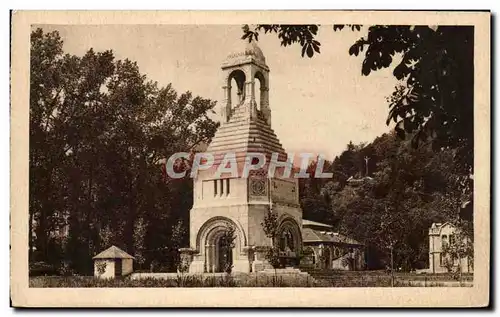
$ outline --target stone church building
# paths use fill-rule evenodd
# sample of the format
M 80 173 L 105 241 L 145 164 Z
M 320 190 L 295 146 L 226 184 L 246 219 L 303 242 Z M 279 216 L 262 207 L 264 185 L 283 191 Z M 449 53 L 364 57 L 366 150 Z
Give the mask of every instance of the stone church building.
M 235 177 L 228 173 L 217 174 L 215 169 L 199 170 L 194 182 L 193 196 L 193 206 L 190 212 L 190 248 L 181 249 L 183 255 L 189 254 L 189 273 L 222 272 L 224 263 L 231 262 L 235 272 L 255 272 L 271 267 L 265 259 L 265 249 L 273 243 L 265 234 L 261 224 L 269 210 L 277 215 L 278 229 L 278 240 L 281 256 L 292 259 L 302 253 L 303 244 L 302 225 L 302 212 L 299 201 L 298 179 L 293 177 L 277 178 L 284 169 L 279 167 L 274 175 L 267 175 L 267 167 L 273 153 L 278 153 L 278 161 L 287 162 L 287 155 L 271 126 L 271 109 L 269 103 L 269 68 L 262 52 L 255 42 L 245 43 L 239 51 L 229 55 L 222 64 L 222 85 L 224 96 L 221 124 L 206 151 L 214 156 L 214 167 L 226 163 L 221 161 L 226 153 L 234 152 L 239 171 L 243 168 L 247 153 L 261 153 L 266 156 L 267 162 L 262 169 L 250 171 L 249 177 Z M 234 247 L 230 249 L 222 247 L 223 238 L 228 226 L 236 229 Z M 260 84 L 260 91 L 257 91 L 257 80 Z

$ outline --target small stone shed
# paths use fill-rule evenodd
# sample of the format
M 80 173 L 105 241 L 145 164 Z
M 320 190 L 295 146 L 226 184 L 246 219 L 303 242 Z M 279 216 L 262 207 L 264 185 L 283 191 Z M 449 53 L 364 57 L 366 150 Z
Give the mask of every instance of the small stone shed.
M 135 258 L 119 248 L 115 246 L 110 247 L 97 255 L 93 257 L 94 263 L 94 276 L 101 278 L 113 278 L 121 276 L 125 276 L 133 272 L 133 261 Z

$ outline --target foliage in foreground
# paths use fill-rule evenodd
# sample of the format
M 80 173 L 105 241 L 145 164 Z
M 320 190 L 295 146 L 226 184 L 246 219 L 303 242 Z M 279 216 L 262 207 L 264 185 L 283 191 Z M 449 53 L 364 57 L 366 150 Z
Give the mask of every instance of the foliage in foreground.
M 89 276 L 58 277 L 54 276 L 34 277 L 30 278 L 29 283 L 30 287 L 39 288 L 55 288 L 59 287 L 74 288 L 105 288 L 126 287 L 130 288 L 137 287 L 145 288 L 168 287 L 391 287 L 391 279 L 390 275 L 372 274 L 346 274 L 338 273 L 337 275 L 327 279 L 314 279 L 310 277 L 289 277 L 270 275 L 244 275 L 234 276 L 230 275 L 220 276 L 204 276 L 180 275 L 175 278 L 163 279 L 150 278 L 136 279 L 125 278 L 109 279 L 102 279 Z M 397 275 L 394 285 L 398 287 L 427 286 L 461 286 L 458 282 L 448 275 L 444 274 L 434 275 Z M 473 276 L 469 274 L 464 277 L 463 281 L 470 284 Z
M 30 278 L 30 287 L 37 287 L 35 288 L 47 287 L 51 288 L 58 287 L 67 287 L 84 288 L 97 287 L 101 288 L 122 287 L 220 287 L 308 287 L 315 286 L 312 278 L 303 278 L 299 279 L 282 277 L 277 277 L 272 275 L 258 276 L 242 276 L 236 277 L 228 275 L 224 276 L 206 276 L 178 275 L 177 277 L 164 279 L 151 278 L 135 279 L 126 278 L 108 279 L 103 279 L 87 276 L 58 277 L 54 276 L 34 277 Z

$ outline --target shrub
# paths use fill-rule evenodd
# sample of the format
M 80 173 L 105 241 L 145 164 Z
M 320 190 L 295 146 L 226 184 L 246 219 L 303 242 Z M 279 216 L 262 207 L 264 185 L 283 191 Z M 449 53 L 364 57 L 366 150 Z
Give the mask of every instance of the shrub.
M 97 272 L 99 276 L 103 275 L 106 271 L 107 263 L 103 261 L 96 263 Z
M 56 275 L 58 274 L 56 267 L 52 265 L 42 261 L 38 261 L 40 262 L 34 262 L 29 264 L 29 275 L 32 276 Z

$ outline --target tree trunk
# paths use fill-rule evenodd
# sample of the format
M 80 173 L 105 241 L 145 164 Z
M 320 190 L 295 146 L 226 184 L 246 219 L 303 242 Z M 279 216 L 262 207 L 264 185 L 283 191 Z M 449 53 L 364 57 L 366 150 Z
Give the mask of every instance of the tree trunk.
M 29 261 L 32 261 L 33 259 L 33 211 L 31 207 L 29 210 L 29 257 Z
M 393 250 L 393 245 L 391 245 L 391 287 L 394 287 L 394 267 Z

